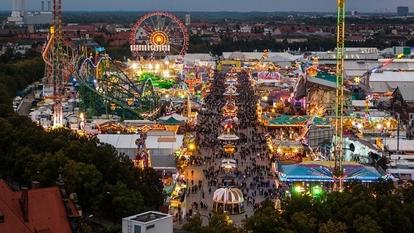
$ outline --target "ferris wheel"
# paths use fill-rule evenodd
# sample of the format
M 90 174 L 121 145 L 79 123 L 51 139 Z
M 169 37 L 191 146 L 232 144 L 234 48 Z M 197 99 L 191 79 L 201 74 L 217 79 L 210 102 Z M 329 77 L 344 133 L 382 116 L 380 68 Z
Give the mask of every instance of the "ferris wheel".
M 147 58 L 156 57 L 164 57 L 168 55 L 179 55 L 183 56 L 187 51 L 189 44 L 189 36 L 187 28 L 179 18 L 172 14 L 165 12 L 154 12 L 143 15 L 141 18 L 139 18 L 131 30 L 130 39 L 130 47 L 134 56 Z

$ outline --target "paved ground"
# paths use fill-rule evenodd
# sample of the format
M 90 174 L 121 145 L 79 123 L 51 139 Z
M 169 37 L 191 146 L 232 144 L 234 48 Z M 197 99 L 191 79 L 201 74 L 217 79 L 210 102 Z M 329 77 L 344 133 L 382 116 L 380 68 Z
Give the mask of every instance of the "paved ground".
M 193 179 L 194 184 L 198 184 L 199 180 L 202 180 L 202 191 L 198 191 L 195 193 L 189 193 L 187 200 L 186 206 L 191 206 L 191 203 L 200 203 L 201 201 L 206 204 L 209 208 L 205 209 L 197 208 L 200 213 L 203 218 L 204 224 L 208 218 L 210 212 L 212 214 L 213 198 L 213 194 L 216 189 L 219 188 L 219 185 L 215 186 L 211 186 L 211 193 L 208 192 L 209 188 L 207 180 L 203 173 L 202 169 L 207 169 L 206 163 L 200 166 L 193 165 L 188 167 L 186 172 L 189 179 L 190 185 Z M 239 152 L 233 157 L 239 161 L 238 165 L 239 171 L 244 171 L 248 165 L 249 166 L 252 167 L 254 162 L 256 165 L 267 166 L 268 162 L 267 156 L 262 155 L 263 160 L 259 157 L 255 156 L 257 158 L 253 161 L 247 160 L 243 161 L 243 165 L 242 165 L 240 156 Z M 236 225 L 242 225 L 242 220 L 254 213 L 254 209 L 252 204 L 245 203 L 245 213 L 238 215 L 234 215 L 230 216 Z M 202 149 L 200 156 L 214 156 L 213 154 L 214 152 L 210 149 Z M 265 199 L 263 195 L 257 194 L 255 198 L 255 203 L 259 203 Z M 265 172 L 264 181 L 268 181 L 272 185 L 273 179 L 267 175 L 267 171 L 263 171 Z M 253 176 L 247 176 L 245 180 L 247 184 L 254 183 Z M 216 169 L 220 166 L 222 158 L 214 159 Z M 258 192 L 258 188 L 252 189 L 248 192 L 250 193 L 255 190 Z M 204 190 L 204 198 L 201 196 Z M 238 146 L 238 150 L 240 151 L 240 146 Z M 192 176 L 191 171 L 194 171 Z M 237 181 L 241 183 L 241 180 Z M 193 209 L 193 211 L 198 211 L 194 209 Z
M 258 125 L 251 126 L 245 119 L 253 120 L 255 113 L 254 95 L 250 89 L 248 94 L 242 93 L 238 101 L 239 111 L 240 122 L 240 126 L 247 127 L 242 130 L 238 130 L 237 135 L 244 137 L 236 142 L 236 153 L 231 157 L 237 161 L 237 167 L 238 171 L 235 179 L 236 187 L 240 188 L 244 194 L 244 206 L 245 212 L 238 215 L 230 215 L 235 225 L 241 225 L 244 219 L 254 213 L 254 204 L 258 204 L 267 197 L 273 195 L 274 191 L 273 180 L 268 174 L 270 166 L 266 152 L 266 146 L 262 136 L 264 133 Z M 200 213 L 205 224 L 212 213 L 213 201 L 213 194 L 215 190 L 223 186 L 220 182 L 224 171 L 220 168 L 222 160 L 221 154 L 222 145 L 214 145 L 206 146 L 199 145 L 199 151 L 195 155 L 197 162 L 186 169 L 186 174 L 189 186 L 186 202 L 186 212 Z M 205 124 L 203 132 L 208 132 L 210 138 L 214 138 L 217 131 L 222 132 L 221 117 L 221 106 L 223 97 L 217 96 L 220 88 L 216 88 L 214 93 L 215 97 L 207 104 L 207 108 L 210 113 L 202 122 Z M 202 184 L 196 190 L 190 186 L 197 186 L 201 180 Z M 207 205 L 207 208 L 201 208 L 201 202 Z M 251 88 L 246 85 L 242 88 Z
M 31 92 L 23 98 L 22 101 L 21 105 L 17 112 L 20 115 L 24 116 L 28 116 L 32 107 L 32 102 L 34 99 L 34 94 L 35 93 Z

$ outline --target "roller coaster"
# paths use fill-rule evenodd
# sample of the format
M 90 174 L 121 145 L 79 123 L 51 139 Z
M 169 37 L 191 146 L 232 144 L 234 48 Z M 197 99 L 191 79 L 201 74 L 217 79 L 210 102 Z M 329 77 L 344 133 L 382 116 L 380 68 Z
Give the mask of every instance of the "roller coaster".
M 106 55 L 101 56 L 97 58 L 91 57 L 87 57 L 82 55 L 76 60 L 75 71 L 72 79 L 73 85 L 77 87 L 80 103 L 80 109 L 85 112 L 88 116 L 113 115 L 117 115 L 124 119 L 153 119 L 161 114 L 162 108 L 159 98 L 154 91 L 153 85 L 151 79 L 146 79 L 142 81 L 135 81 L 130 79 L 122 70 L 119 64 Z

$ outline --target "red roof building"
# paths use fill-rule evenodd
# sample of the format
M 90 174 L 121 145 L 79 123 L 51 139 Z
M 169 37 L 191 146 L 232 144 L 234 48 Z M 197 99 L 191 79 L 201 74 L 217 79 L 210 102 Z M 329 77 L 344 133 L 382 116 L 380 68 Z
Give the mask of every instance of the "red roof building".
M 71 219 L 76 219 L 80 216 L 78 211 L 70 200 L 64 202 L 61 190 L 59 187 L 40 188 L 32 189 L 22 188 L 22 190 L 17 192 L 13 191 L 3 180 L 0 180 L 0 233 L 72 233 L 71 223 Z

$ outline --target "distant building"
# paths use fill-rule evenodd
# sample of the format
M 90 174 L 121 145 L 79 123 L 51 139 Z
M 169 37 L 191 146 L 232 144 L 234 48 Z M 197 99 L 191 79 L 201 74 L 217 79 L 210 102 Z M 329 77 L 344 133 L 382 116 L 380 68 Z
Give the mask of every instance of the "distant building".
M 173 233 L 173 220 L 171 215 L 153 211 L 147 212 L 128 217 L 122 219 L 122 233 Z
M 53 15 L 52 12 L 48 11 L 49 12 L 28 12 L 24 15 L 23 19 L 24 19 L 23 21 L 25 25 L 49 25 L 51 24 L 53 19 Z
M 397 12 L 398 16 L 408 16 L 409 11 L 409 7 L 405 6 L 401 6 L 397 7 Z
M 186 14 L 185 17 L 185 25 L 188 26 L 191 24 L 191 15 L 190 14 Z
M 12 0 L 12 13 L 10 17 L 8 17 L 7 22 L 11 24 L 20 25 L 48 25 L 52 23 L 53 16 L 52 11 L 52 4 L 50 0 L 47 3 L 47 10 L 46 8 L 44 0 L 40 1 L 40 11 L 26 11 L 26 0 Z
M 23 23 L 23 19 L 26 9 L 25 10 L 26 4 L 26 0 L 12 0 L 12 12 L 10 17 L 8 17 L 7 22 L 10 23 L 20 25 L 24 24 Z

